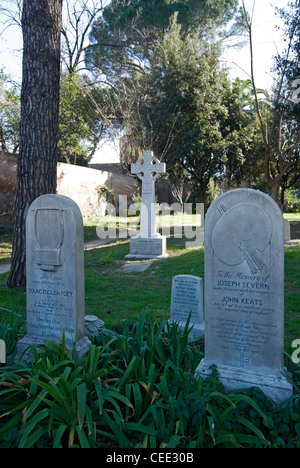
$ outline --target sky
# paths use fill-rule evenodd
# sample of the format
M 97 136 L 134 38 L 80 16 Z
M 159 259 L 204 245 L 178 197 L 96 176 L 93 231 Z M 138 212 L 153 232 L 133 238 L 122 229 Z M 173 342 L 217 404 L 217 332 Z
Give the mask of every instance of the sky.
M 257 87 L 266 89 L 270 89 L 273 81 L 272 77 L 271 68 L 273 63 L 273 58 L 282 47 L 281 33 L 275 27 L 280 25 L 280 19 L 276 17 L 274 7 L 283 7 L 288 4 L 288 0 L 245 0 L 245 4 L 248 11 L 253 17 L 254 65 L 255 78 Z M 0 69 L 3 68 L 5 73 L 10 75 L 16 81 L 21 82 L 22 66 L 22 37 L 21 30 L 16 26 L 6 29 L 4 33 L 0 34 Z M 250 78 L 250 56 L 249 45 L 245 45 L 242 49 L 238 50 L 233 48 L 228 49 L 223 58 L 224 62 L 229 69 L 232 77 L 238 77 L 245 79 Z M 93 162 L 118 162 L 115 143 L 109 146 L 104 145 L 98 152 Z M 0 13 L 0 21 L 3 20 Z
M 278 52 L 283 50 L 282 33 L 276 28 L 281 25 L 281 21 L 275 13 L 275 7 L 284 7 L 288 4 L 288 0 L 271 0 L 270 2 L 266 0 L 245 0 L 246 9 L 252 17 L 253 31 L 254 55 L 254 72 L 257 87 L 268 89 L 272 87 L 273 79 L 271 68 L 274 63 L 273 58 Z M 224 56 L 224 60 L 226 64 L 231 70 L 232 76 L 237 76 L 243 79 L 250 78 L 250 49 L 248 43 L 240 50 L 229 49 Z

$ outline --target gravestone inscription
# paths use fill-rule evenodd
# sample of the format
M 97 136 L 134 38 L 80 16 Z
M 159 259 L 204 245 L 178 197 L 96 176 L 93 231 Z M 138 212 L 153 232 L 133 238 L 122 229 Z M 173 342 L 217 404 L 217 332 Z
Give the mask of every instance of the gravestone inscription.
M 75 344 L 77 358 L 85 357 L 91 343 L 85 335 L 85 307 L 83 223 L 81 214 L 77 205 L 68 197 L 56 195 L 45 195 L 36 199 L 29 208 L 26 223 L 26 278 L 27 312 L 27 335 L 17 343 L 18 355 L 22 354 L 28 346 L 42 344 L 46 341 L 61 341 L 63 332 L 65 334 L 66 346 L 71 350 Z
M 173 277 L 172 284 L 171 307 L 170 322 L 178 322 L 180 328 L 184 328 L 190 315 L 190 325 L 193 327 L 190 333 L 190 338 L 195 339 L 204 335 L 203 308 L 203 279 L 192 275 L 178 275 Z
M 285 371 L 283 363 L 284 331 L 284 234 L 282 213 L 276 203 L 267 195 L 251 189 L 236 189 L 223 194 L 212 204 L 207 213 L 205 227 L 205 358 L 200 364 L 196 372 L 206 376 L 212 364 L 216 364 L 219 370 L 221 380 L 227 389 L 255 387 L 259 387 L 275 401 L 281 401 L 292 395 L 292 387 L 283 375 Z
M 150 259 L 161 259 L 169 257 L 166 250 L 166 237 L 161 235 L 157 232 L 156 223 L 155 187 L 155 180 L 162 174 L 166 172 L 166 167 L 165 163 L 161 163 L 154 155 L 152 151 L 145 151 L 140 159 L 136 163 L 131 165 L 131 173 L 137 176 L 142 182 L 142 199 L 141 208 L 140 231 L 138 234 L 130 239 L 130 252 L 125 258 Z

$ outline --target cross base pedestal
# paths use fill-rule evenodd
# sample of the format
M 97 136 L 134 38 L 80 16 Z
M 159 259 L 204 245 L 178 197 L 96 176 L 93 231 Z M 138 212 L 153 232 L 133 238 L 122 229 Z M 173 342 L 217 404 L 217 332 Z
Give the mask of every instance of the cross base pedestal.
M 145 238 L 138 236 L 131 238 L 130 243 L 130 254 L 126 255 L 125 258 L 146 259 L 163 259 L 168 258 L 166 247 L 166 237 L 158 235 L 157 237 Z

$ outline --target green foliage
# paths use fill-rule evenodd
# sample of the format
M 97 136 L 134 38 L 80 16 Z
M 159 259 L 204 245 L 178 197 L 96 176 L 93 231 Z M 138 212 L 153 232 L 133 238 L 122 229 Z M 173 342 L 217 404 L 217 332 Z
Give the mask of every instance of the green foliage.
M 286 9 L 278 10 L 285 24 L 282 33 L 282 38 L 286 48 L 281 55 L 276 58 L 276 62 L 273 70 L 277 76 L 274 82 L 272 92 L 262 103 L 257 95 L 262 92 L 255 87 L 255 78 L 252 68 L 251 76 L 252 86 L 255 97 L 257 114 L 260 132 L 260 142 L 255 142 L 256 158 L 262 162 L 263 172 L 263 178 L 267 183 L 273 199 L 283 210 L 284 206 L 284 194 L 286 189 L 294 187 L 299 179 L 299 108 L 296 104 L 299 73 L 298 69 L 299 57 L 299 0 L 289 2 Z M 253 25 L 243 2 L 245 24 L 248 35 L 251 54 L 251 61 L 255 60 L 253 53 Z M 263 181 L 259 181 L 260 186 Z
M 290 84 L 295 80 L 299 79 L 300 75 L 299 71 L 300 51 L 300 31 L 299 8 L 299 4 L 298 0 L 291 0 L 282 8 L 277 8 L 277 12 L 283 21 L 283 27 L 284 43 L 288 46 L 290 46 L 290 53 L 288 56 L 285 52 L 276 57 L 276 68 L 279 73 L 285 69 L 286 76 Z M 291 43 L 287 42 L 291 39 Z
M 20 99 L 19 90 L 16 84 L 12 81 L 10 77 L 0 70 L 0 149 L 12 152 L 16 152 L 19 145 L 19 134 L 20 112 Z
M 108 6 L 104 9 L 103 14 L 94 24 L 90 36 L 91 44 L 87 51 L 86 58 L 89 67 L 101 69 L 111 80 L 118 81 L 120 77 L 141 69 L 149 59 L 152 53 L 168 27 L 171 17 L 176 13 L 184 35 L 200 27 L 202 34 L 213 25 L 222 25 L 231 20 L 238 9 L 238 2 L 234 0 L 140 0 L 112 0 Z
M 210 181 L 207 188 L 207 193 L 208 191 L 206 198 L 207 203 L 205 208 L 209 209 L 208 208 L 213 202 L 215 200 L 221 195 L 221 192 L 217 184 L 212 180 L 210 180 Z
M 75 73 L 63 76 L 61 80 L 60 97 L 59 130 L 59 140 L 58 144 L 59 152 L 59 160 L 66 163 L 87 166 L 89 160 L 95 152 L 98 142 L 104 136 L 106 127 L 104 121 L 102 110 L 107 92 L 101 88 L 93 85 L 86 77 L 76 72 Z
M 289 189 L 285 191 L 285 202 L 284 211 L 288 213 L 299 213 L 300 211 L 300 199 L 298 195 L 298 192 L 292 189 Z
M 131 328 L 124 322 L 121 330 L 103 329 L 100 335 L 96 337 L 86 359 L 75 361 L 72 353 L 66 350 L 64 336 L 61 343 L 48 342 L 41 348 L 32 347 L 32 361 L 28 364 L 21 362 L 0 369 L 0 448 L 54 448 L 65 447 L 96 448 L 143 448 L 258 447 L 299 447 L 299 390 L 286 405 L 276 406 L 258 390 L 225 392 L 223 385 L 219 381 L 216 367 L 206 380 L 195 377 L 194 372 L 203 356 L 201 344 L 188 341 L 189 322 L 183 331 L 175 324 L 152 321 L 144 315 Z
M 240 80 L 230 83 L 227 71 L 219 65 L 220 52 L 218 47 L 210 42 L 199 42 L 198 34 L 183 36 L 181 27 L 175 14 L 166 32 L 149 61 L 151 71 L 138 78 L 135 83 L 135 90 L 141 93 L 137 112 L 132 116 L 131 130 L 134 135 L 133 147 L 151 147 L 158 157 L 165 160 L 171 177 L 189 183 L 193 191 L 199 190 L 199 201 L 204 203 L 208 184 L 212 177 L 226 177 L 231 185 L 232 181 L 241 180 L 243 173 L 242 168 L 251 147 L 252 138 L 255 131 L 255 120 L 254 113 L 249 106 L 249 91 L 246 83 Z
M 114 197 L 114 191 L 108 187 L 104 186 L 97 186 L 96 189 L 100 199 L 110 203 L 113 203 Z
M 21 332 L 24 322 L 24 320 L 22 316 L 4 308 L 0 307 L 0 311 L 3 315 L 3 311 L 4 312 L 8 313 L 8 322 L 4 321 L 0 323 L 0 339 L 5 341 L 6 347 L 6 354 L 9 358 L 6 360 L 11 361 L 15 354 L 16 348 L 15 350 L 16 343 Z

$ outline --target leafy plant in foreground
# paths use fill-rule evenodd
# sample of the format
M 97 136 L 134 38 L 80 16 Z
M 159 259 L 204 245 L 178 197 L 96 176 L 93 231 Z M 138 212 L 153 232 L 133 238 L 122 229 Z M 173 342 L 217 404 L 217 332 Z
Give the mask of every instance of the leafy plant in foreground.
M 217 369 L 213 368 L 210 376 L 206 379 L 195 377 L 194 372 L 203 355 L 201 346 L 188 340 L 189 325 L 182 331 L 177 325 L 149 320 L 144 314 L 136 324 L 129 326 L 123 321 L 123 331 L 103 329 L 90 348 L 87 358 L 79 361 L 65 348 L 64 335 L 61 343 L 48 342 L 41 348 L 32 347 L 32 363 L 17 362 L 0 369 L 0 447 L 56 447 L 166 448 L 237 447 L 299 447 L 299 391 L 284 405 L 275 405 L 258 389 L 226 392 L 219 380 Z

